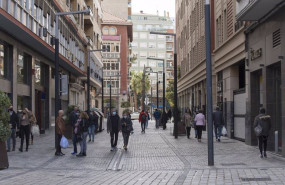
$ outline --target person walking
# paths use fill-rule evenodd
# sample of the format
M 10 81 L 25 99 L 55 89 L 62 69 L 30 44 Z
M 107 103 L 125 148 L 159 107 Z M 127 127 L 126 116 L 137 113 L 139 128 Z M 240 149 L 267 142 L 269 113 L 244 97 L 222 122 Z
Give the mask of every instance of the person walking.
M 213 113 L 213 122 L 214 128 L 216 139 L 216 141 L 220 142 L 220 139 L 223 125 L 224 125 L 223 113 L 222 112 L 219 108 L 220 107 L 216 107 L 216 111 L 214 112 Z
M 55 155 L 57 156 L 61 156 L 66 155 L 62 153 L 60 144 L 62 136 L 64 135 L 65 129 L 65 122 L 63 118 L 64 112 L 63 110 L 59 110 L 58 115 L 58 117 L 56 119 L 56 123 L 55 127 L 57 136 L 58 140 L 57 138 L 57 143 Z
M 172 112 L 170 108 L 167 113 L 168 118 L 171 122 L 172 116 Z
M 186 130 L 186 134 L 188 139 L 190 139 L 190 135 L 192 123 L 193 120 L 191 116 L 192 115 L 190 110 L 191 109 L 187 108 L 185 113 L 183 117 L 184 123 Z
M 7 141 L 7 152 L 10 152 L 11 150 L 11 138 L 12 140 L 13 146 L 12 151 L 15 151 L 16 143 L 16 131 L 19 127 L 19 121 L 18 117 L 16 113 L 13 109 L 13 106 L 10 106 L 8 110 L 9 112 L 9 126 L 11 129 L 11 133 Z
M 127 115 L 127 113 L 125 113 L 124 112 L 123 117 L 121 120 L 122 129 L 122 133 L 124 141 L 124 145 L 123 147 L 127 152 L 127 148 L 130 134 L 133 130 L 133 125 L 131 120 Z
M 20 119 L 20 131 L 21 141 L 21 145 L 19 149 L 20 152 L 23 152 L 24 137 L 26 140 L 26 151 L 28 151 L 29 143 L 30 129 L 30 125 L 28 113 L 26 109 L 24 109 L 22 115 Z
M 263 157 L 267 158 L 267 152 L 266 154 L 267 148 L 267 142 L 268 138 L 271 128 L 271 116 L 264 113 L 266 113 L 265 107 L 260 109 L 260 114 L 255 117 L 254 123 L 253 127 L 255 128 L 259 126 L 260 128 L 261 126 L 261 132 L 259 133 L 255 133 L 257 134 L 259 147 L 260 153 L 260 158 L 264 158 Z
M 148 128 L 148 123 L 150 119 L 149 110 L 147 110 L 146 113 L 147 117 L 146 121 L 145 128 Z
M 81 117 L 79 124 L 79 130 L 78 135 L 82 136 L 81 137 L 80 142 L 80 153 L 77 155 L 75 156 L 79 157 L 86 156 L 87 146 L 87 139 L 89 124 L 89 117 L 87 113 L 85 112 L 81 112 L 80 115 L 80 119 Z
M 142 110 L 139 116 L 139 121 L 141 124 L 142 131 L 140 132 L 145 133 L 146 122 L 147 120 L 147 114 L 143 111 L 145 110 Z
M 195 116 L 196 126 L 197 132 L 198 142 L 201 142 L 202 133 L 203 129 L 205 126 L 205 117 L 202 110 L 199 110 L 199 113 Z
M 121 132 L 122 129 L 121 122 L 119 115 L 117 113 L 116 109 L 113 109 L 112 114 L 108 117 L 107 124 L 107 133 L 110 134 L 111 140 L 110 138 L 111 146 L 111 150 L 109 151 L 113 151 L 117 149 L 118 133 Z
M 99 118 L 97 114 L 96 115 L 95 111 L 91 111 L 91 113 L 89 117 L 90 125 L 88 129 L 89 138 L 89 142 L 91 142 L 91 138 L 93 143 L 94 142 L 95 132 L 96 126 L 98 126 L 98 118 Z
M 29 120 L 30 130 L 30 135 L 31 139 L 30 142 L 31 140 L 30 144 L 33 145 L 34 137 L 33 133 L 32 132 L 32 127 L 37 125 L 37 120 L 35 116 L 32 111 L 28 110 L 28 108 L 25 108 L 25 109 L 28 113 Z
M 73 152 L 70 154 L 75 155 L 77 154 L 77 134 L 74 132 L 76 127 L 75 125 L 76 125 L 79 118 L 79 115 L 78 108 L 76 105 L 71 113 L 70 112 L 69 119 L 69 124 L 72 125 L 73 129 L 73 134 L 72 138 L 73 146 Z
M 154 117 L 156 122 L 156 127 L 158 130 L 159 126 L 159 122 L 161 115 L 161 113 L 157 110 L 159 109 L 155 109 L 155 112 L 153 114 Z
M 163 110 L 162 119 L 161 117 L 161 122 L 163 126 L 163 130 L 167 129 L 166 128 L 166 125 L 168 120 L 168 116 L 166 112 L 164 111 Z

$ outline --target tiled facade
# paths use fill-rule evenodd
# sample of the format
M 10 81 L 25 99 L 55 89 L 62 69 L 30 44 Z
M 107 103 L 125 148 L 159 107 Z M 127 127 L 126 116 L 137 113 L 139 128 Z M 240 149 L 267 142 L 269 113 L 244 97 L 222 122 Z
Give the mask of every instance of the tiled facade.
M 0 89 L 8 94 L 11 100 L 15 110 L 21 110 L 26 107 L 32 110 L 35 114 L 42 131 L 49 128 L 50 124 L 53 124 L 54 106 L 54 51 L 53 38 L 55 34 L 55 13 L 65 11 L 75 11 L 90 8 L 92 13 L 89 15 L 72 15 L 59 17 L 59 27 L 60 33 L 59 37 L 60 69 L 62 89 L 61 98 L 61 103 L 62 109 L 66 109 L 68 105 L 77 105 L 83 110 L 87 109 L 86 96 L 86 84 L 87 52 L 90 49 L 101 49 L 101 31 L 100 26 L 102 17 L 101 2 L 97 0 L 70 0 L 66 1 L 56 0 L 49 1 L 43 0 L 20 0 L 18 1 L 6 0 L 0 2 L 0 14 L 1 26 L 0 24 L 1 72 L 0 81 L 1 85 Z M 101 75 L 98 69 L 102 67 L 101 56 L 92 54 L 90 64 L 91 68 L 92 94 L 97 93 L 101 87 L 100 79 Z M 95 99 L 93 95 L 91 106 L 96 106 L 96 101 L 99 108 L 99 99 Z

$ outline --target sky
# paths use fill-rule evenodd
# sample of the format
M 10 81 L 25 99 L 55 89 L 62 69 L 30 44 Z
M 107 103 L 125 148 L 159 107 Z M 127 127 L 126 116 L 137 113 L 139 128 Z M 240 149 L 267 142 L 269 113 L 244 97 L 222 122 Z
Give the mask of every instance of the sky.
M 157 10 L 158 10 L 160 15 L 163 16 L 165 11 L 170 13 L 170 17 L 175 17 L 175 0 L 132 0 L 132 12 L 135 13 L 139 13 L 142 9 L 144 13 L 155 14 L 157 14 Z

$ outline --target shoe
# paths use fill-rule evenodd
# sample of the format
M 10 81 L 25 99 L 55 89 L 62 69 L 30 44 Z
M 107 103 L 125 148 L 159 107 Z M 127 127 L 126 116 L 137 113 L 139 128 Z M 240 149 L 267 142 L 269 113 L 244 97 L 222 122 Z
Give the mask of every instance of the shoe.
M 63 154 L 61 153 L 55 153 L 55 156 L 63 156 Z
M 114 150 L 113 146 L 110 150 L 110 151 L 114 151 Z
M 70 154 L 75 155 L 77 154 L 77 152 L 73 152 Z
M 87 156 L 86 153 L 82 153 L 82 156 L 85 156 L 83 157 Z
M 222 140 L 218 139 L 218 143 L 219 142 Z
M 78 153 L 80 154 L 76 155 L 76 157 L 82 157 L 84 155 L 82 153 Z
M 62 155 L 66 155 L 65 154 L 61 152 L 60 154 Z
M 23 152 L 23 149 L 21 148 L 18 149 L 20 150 L 18 151 Z
M 267 158 L 267 154 L 265 152 L 264 154 L 264 158 Z
M 126 152 L 127 150 L 127 146 L 126 145 L 124 149 L 125 149 Z

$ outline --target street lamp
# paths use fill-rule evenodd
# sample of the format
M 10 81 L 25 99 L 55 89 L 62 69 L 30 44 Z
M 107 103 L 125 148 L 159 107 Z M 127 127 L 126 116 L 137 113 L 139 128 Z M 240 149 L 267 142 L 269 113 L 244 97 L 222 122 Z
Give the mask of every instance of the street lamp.
M 173 36 L 174 38 L 174 132 L 175 138 L 178 138 L 178 115 L 177 92 L 177 57 L 176 40 L 176 34 L 174 33 L 157 32 L 156 32 L 150 32 L 150 34 L 164 35 Z
M 163 63 L 163 111 L 165 111 L 165 59 L 153 58 L 149 57 L 146 59 L 152 60 L 156 60 L 164 62 Z
M 71 12 L 58 12 L 55 14 L 56 18 L 55 27 L 55 119 L 58 115 L 58 111 L 61 109 L 60 91 L 59 78 L 59 30 L 58 26 L 59 22 L 59 16 L 65 15 L 82 14 L 89 14 L 91 10 L 87 9 L 86 10 Z M 55 133 L 55 147 L 57 146 L 58 140 L 56 132 Z
M 90 115 L 90 54 L 91 52 L 106 51 L 105 49 L 99 49 L 95 50 L 88 50 L 88 59 L 87 74 L 87 114 Z

